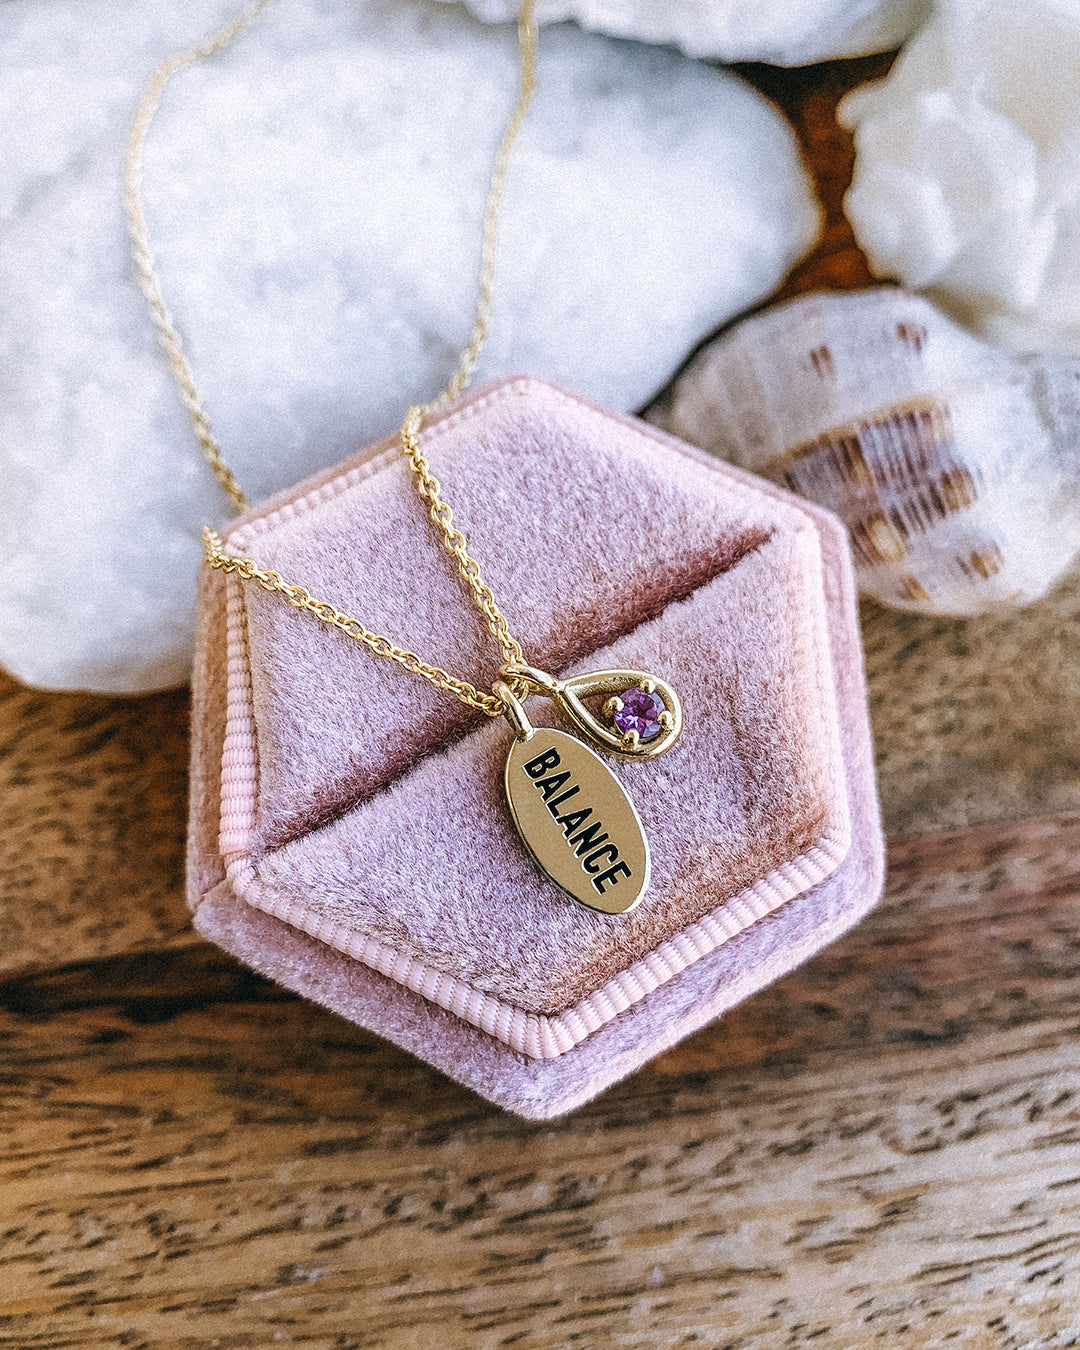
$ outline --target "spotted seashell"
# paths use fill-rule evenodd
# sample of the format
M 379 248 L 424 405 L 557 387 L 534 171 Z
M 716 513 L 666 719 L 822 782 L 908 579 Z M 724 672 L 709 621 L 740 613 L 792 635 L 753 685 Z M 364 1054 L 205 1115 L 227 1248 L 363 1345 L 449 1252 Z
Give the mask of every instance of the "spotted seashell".
M 812 295 L 769 309 L 737 325 L 698 354 L 676 386 L 662 423 L 676 434 L 834 510 L 848 525 L 861 588 L 884 604 L 924 613 L 962 615 L 1031 602 L 1048 592 L 1080 550 L 1080 359 L 1067 356 L 1011 356 L 972 336 L 919 296 L 889 286 L 860 292 Z

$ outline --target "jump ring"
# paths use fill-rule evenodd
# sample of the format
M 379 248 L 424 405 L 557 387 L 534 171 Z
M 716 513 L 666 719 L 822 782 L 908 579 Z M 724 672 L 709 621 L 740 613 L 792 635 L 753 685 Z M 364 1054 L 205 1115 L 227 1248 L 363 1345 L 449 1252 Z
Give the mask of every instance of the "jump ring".
M 503 712 L 519 740 L 529 740 L 534 733 L 534 729 L 529 721 L 521 702 L 507 683 L 500 679 L 493 683 L 493 694 L 501 703 Z

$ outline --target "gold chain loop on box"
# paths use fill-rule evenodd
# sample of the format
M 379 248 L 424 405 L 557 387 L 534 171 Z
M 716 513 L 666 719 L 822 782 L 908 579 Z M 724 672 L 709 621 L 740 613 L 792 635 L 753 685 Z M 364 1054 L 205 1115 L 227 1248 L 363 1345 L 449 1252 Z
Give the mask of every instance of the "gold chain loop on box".
M 524 655 L 461 533 L 419 443 L 424 417 L 458 396 L 468 385 L 487 335 L 495 284 L 499 219 L 512 152 L 535 93 L 537 37 L 533 0 L 521 0 L 517 31 L 521 57 L 519 93 L 496 156 L 484 213 L 481 267 L 475 315 L 469 341 L 446 388 L 431 402 L 409 408 L 400 431 L 401 446 L 420 494 L 476 605 L 500 647 L 505 665 L 525 665 Z M 274 0 L 254 0 L 226 24 L 201 41 L 164 60 L 154 71 L 136 110 L 128 135 L 124 179 L 124 202 L 137 277 L 205 458 L 238 514 L 247 511 L 249 503 L 221 451 L 200 399 L 179 331 L 166 304 L 155 266 L 142 200 L 145 139 L 168 82 L 178 72 L 227 48 L 259 18 Z M 316 599 L 304 586 L 286 581 L 278 572 L 261 569 L 254 560 L 227 554 L 221 534 L 207 527 L 203 532 L 204 559 L 211 567 L 253 581 L 347 636 L 492 717 L 505 714 L 501 699 L 428 663 L 327 602 Z M 510 690 L 520 696 L 525 688 L 510 680 Z
M 484 693 L 467 681 L 458 679 L 436 666 L 428 664 L 413 652 L 399 647 L 386 637 L 371 631 L 358 620 L 315 598 L 303 586 L 286 582 L 278 571 L 261 569 L 253 559 L 236 557 L 225 552 L 221 535 L 206 526 L 203 533 L 205 555 L 211 566 L 244 579 L 255 581 L 265 590 L 281 595 L 286 602 L 337 629 L 349 638 L 366 646 L 376 655 L 390 659 L 439 688 L 451 692 L 464 703 L 493 717 L 503 715 L 503 703 L 492 694 Z

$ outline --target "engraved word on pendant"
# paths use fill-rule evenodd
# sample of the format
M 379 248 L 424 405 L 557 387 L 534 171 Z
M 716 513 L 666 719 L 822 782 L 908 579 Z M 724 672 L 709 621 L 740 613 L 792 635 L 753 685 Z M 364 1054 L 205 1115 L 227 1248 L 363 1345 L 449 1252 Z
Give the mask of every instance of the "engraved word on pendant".
M 634 805 L 617 778 L 595 752 L 572 735 L 559 730 L 532 727 L 508 681 L 512 677 L 519 689 L 553 698 L 581 731 L 598 743 L 628 758 L 652 758 L 673 746 L 682 729 L 681 707 L 673 688 L 639 671 L 603 671 L 562 681 L 527 666 L 507 666 L 493 687 L 515 732 L 505 767 L 505 788 L 512 817 L 525 846 L 545 873 L 582 905 L 608 915 L 626 913 L 638 903 L 648 886 L 651 867 L 649 845 Z M 612 725 L 606 726 L 591 715 L 581 699 L 598 694 L 609 694 L 603 710 Z

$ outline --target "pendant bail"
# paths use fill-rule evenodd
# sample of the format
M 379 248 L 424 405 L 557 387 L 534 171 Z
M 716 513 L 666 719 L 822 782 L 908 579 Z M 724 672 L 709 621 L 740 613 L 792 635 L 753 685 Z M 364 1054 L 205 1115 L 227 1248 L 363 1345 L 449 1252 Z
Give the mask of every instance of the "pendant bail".
M 528 718 L 522 703 L 506 681 L 499 679 L 493 683 L 492 691 L 495 697 L 501 702 L 504 715 L 512 728 L 517 739 L 523 741 L 531 739 L 535 731 Z

